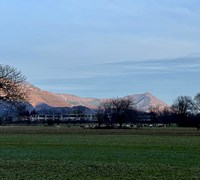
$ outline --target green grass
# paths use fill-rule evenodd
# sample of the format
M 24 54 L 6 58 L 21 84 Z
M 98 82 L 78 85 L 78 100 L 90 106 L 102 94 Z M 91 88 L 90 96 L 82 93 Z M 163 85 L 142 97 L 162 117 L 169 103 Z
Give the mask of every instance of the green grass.
M 0 179 L 168 179 L 200 179 L 200 134 L 196 129 L 184 128 L 147 129 L 135 130 L 90 130 L 75 128 L 71 128 L 61 127 L 59 130 L 54 127 L 0 127 Z

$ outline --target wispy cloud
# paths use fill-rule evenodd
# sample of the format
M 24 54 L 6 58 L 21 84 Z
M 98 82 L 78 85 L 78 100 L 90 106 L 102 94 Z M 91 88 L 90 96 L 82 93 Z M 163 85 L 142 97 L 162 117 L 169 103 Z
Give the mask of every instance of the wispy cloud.
M 200 52 L 200 25 L 199 21 L 200 17 L 200 0 L 131 0 L 106 0 L 96 1 L 92 0 L 78 1 L 69 0 L 49 1 L 23 1 L 13 0 L 11 1 L 2 1 L 0 8 L 0 20 L 1 24 L 0 35 L 0 59 L 1 63 L 13 65 L 21 70 L 27 76 L 28 80 L 42 88 L 57 91 L 64 91 L 85 96 L 96 96 L 96 94 L 104 96 L 126 95 L 127 93 L 148 91 L 155 92 L 162 97 L 168 94 L 170 99 L 175 96 L 174 92 L 188 92 L 191 94 L 200 87 L 200 83 L 198 78 L 200 70 L 199 59 L 189 58 L 179 59 L 172 59 L 175 57 L 181 57 L 194 52 Z M 145 59 L 158 59 L 157 61 L 149 60 L 145 61 Z M 187 85 L 183 83 L 187 80 Z M 174 87 L 173 91 L 169 87 Z

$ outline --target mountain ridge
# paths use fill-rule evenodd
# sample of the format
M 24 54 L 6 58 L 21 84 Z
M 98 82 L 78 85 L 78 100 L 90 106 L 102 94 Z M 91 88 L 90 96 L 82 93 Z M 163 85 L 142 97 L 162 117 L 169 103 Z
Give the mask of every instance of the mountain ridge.
M 29 95 L 29 102 L 37 111 L 37 107 L 41 106 L 42 104 L 45 105 L 52 107 L 69 107 L 71 108 L 77 106 L 84 106 L 91 109 L 97 109 L 99 104 L 106 99 L 106 98 L 94 98 L 89 97 L 83 98 L 75 95 L 69 94 L 59 93 L 55 93 L 43 90 L 30 84 L 26 85 L 27 89 L 28 87 Z M 145 92 L 147 93 L 139 94 L 135 94 L 124 96 L 127 97 L 132 97 L 135 105 L 136 109 L 143 111 L 148 111 L 150 107 L 153 107 L 160 106 L 161 108 L 168 107 L 168 105 L 153 95 L 149 92 Z M 111 98 L 107 98 L 108 99 L 110 99 Z

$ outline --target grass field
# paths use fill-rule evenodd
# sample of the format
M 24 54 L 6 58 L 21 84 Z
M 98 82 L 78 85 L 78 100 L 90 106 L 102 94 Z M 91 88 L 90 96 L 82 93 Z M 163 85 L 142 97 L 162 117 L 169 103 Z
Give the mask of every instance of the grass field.
M 200 132 L 195 129 L 189 128 L 160 128 L 132 129 L 100 130 L 60 127 L 62 128 L 50 127 L 0 127 L 0 179 L 91 179 L 168 179 L 200 179 Z

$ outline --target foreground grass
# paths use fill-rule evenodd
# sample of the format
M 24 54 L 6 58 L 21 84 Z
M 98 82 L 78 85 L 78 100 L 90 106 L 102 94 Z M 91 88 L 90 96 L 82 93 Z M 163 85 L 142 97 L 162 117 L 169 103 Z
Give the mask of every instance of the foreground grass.
M 28 132 L 22 127 L 4 127 L 0 135 L 0 179 L 200 179 L 200 141 L 199 136 L 195 129 L 164 129 L 161 131 L 166 131 L 166 135 L 160 135 L 160 129 L 146 130 L 137 131 L 133 130 L 110 131 L 104 130 L 99 131 L 74 129 L 60 129 L 59 131 L 55 128 L 31 127 Z M 148 134 L 151 130 L 153 134 Z M 185 135 L 181 134 L 185 130 Z M 7 128 L 7 131 L 3 131 Z

